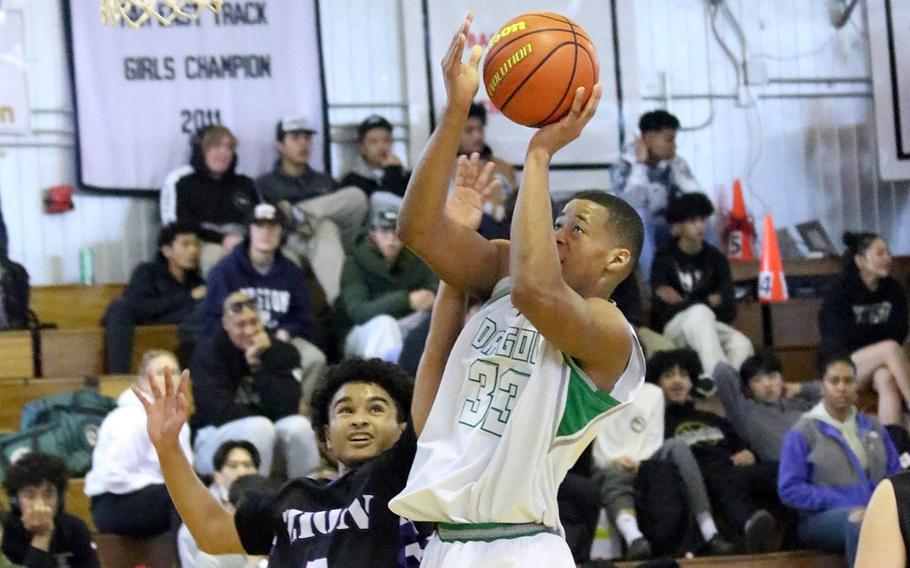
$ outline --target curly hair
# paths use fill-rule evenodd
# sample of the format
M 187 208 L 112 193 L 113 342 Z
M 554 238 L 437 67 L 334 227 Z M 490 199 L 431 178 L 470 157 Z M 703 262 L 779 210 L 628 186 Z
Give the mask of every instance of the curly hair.
M 654 354 L 647 362 L 646 381 L 655 384 L 659 384 L 661 376 L 673 370 L 673 368 L 678 367 L 687 373 L 692 381 L 698 378 L 702 371 L 701 364 L 697 354 L 692 349 L 686 348 L 672 350 L 660 351 Z
M 316 386 L 311 398 L 311 423 L 317 437 L 321 442 L 325 442 L 325 428 L 329 421 L 329 406 L 333 397 L 342 386 L 348 383 L 373 383 L 381 387 L 391 395 L 396 405 L 398 422 L 408 422 L 409 418 L 413 383 L 409 376 L 397 365 L 389 363 L 377 358 L 369 359 L 351 358 L 329 368 Z
M 55 487 L 61 500 L 65 494 L 70 474 L 64 461 L 56 456 L 40 452 L 31 452 L 26 454 L 8 468 L 3 484 L 8 496 L 12 498 L 16 496 L 20 490 L 26 487 L 41 485 L 45 480 Z

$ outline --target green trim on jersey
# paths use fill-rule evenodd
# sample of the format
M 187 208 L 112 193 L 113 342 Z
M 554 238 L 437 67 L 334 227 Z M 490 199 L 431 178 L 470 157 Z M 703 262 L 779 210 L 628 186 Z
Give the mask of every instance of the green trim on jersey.
M 569 366 L 570 373 L 564 411 L 557 430 L 556 437 L 571 436 L 583 430 L 597 417 L 621 404 L 608 393 L 598 389 L 570 357 L 564 356 L 565 363 Z

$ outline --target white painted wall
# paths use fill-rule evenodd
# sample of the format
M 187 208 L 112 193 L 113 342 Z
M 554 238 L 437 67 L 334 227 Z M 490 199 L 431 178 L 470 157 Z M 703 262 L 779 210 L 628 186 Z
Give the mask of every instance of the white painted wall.
M 828 24 L 824 2 L 781 0 L 728 0 L 746 35 L 750 51 L 791 59 L 764 58 L 770 78 L 788 80 L 752 89 L 757 105 L 745 110 L 733 102 L 733 69 L 706 28 L 703 0 L 620 0 L 624 48 L 633 49 L 637 65 L 624 69 L 640 87 L 626 112 L 633 117 L 643 110 L 665 105 L 687 125 L 703 124 L 711 109 L 707 95 L 713 94 L 714 119 L 704 128 L 679 134 L 679 152 L 688 159 L 703 187 L 720 201 L 730 199 L 718 189 L 742 175 L 751 191 L 745 198 L 754 215 L 769 210 L 780 227 L 820 217 L 834 239 L 846 228 L 868 228 L 885 232 L 897 253 L 910 254 L 910 207 L 907 184 L 879 184 L 876 176 L 865 20 L 861 11 L 838 33 Z M 35 284 L 78 282 L 80 246 L 90 246 L 95 253 L 96 277 L 99 282 L 126 281 L 133 265 L 153 253 L 157 214 L 156 200 L 77 194 L 75 211 L 58 216 L 41 213 L 41 189 L 61 183 L 75 184 L 72 113 L 59 1 L 55 0 L 0 0 L 0 7 L 25 11 L 30 100 L 34 111 L 31 135 L 0 137 L 0 200 L 10 235 L 10 255 L 26 265 Z M 396 126 L 396 151 L 412 164 L 428 135 L 425 76 L 420 34 L 421 15 L 412 10 L 413 0 L 320 0 L 330 119 L 332 125 L 334 174 L 339 175 L 352 150 L 353 125 L 373 111 L 386 115 Z M 609 187 L 607 171 L 554 173 L 554 188 Z M 818 78 L 836 78 L 831 83 L 817 83 Z

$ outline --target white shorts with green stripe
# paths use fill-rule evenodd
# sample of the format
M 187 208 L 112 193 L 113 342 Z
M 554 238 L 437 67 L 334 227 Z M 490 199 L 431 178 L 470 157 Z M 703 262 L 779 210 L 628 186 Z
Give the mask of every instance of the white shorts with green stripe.
M 420 564 L 421 568 L 524 568 L 533 567 L 562 568 L 576 568 L 570 549 L 563 537 L 549 532 L 537 532 L 536 534 L 491 540 L 468 540 L 444 541 L 436 534 L 429 540 Z

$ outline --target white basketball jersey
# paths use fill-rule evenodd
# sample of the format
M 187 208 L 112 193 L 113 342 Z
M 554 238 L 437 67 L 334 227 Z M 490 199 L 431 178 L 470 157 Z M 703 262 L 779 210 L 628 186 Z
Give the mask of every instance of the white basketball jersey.
M 436 399 L 422 433 L 406 487 L 388 506 L 395 514 L 417 521 L 453 523 L 539 523 L 549 527 L 559 527 L 556 492 L 566 473 L 596 435 L 600 422 L 633 400 L 644 380 L 645 360 L 632 326 L 628 328 L 634 344 L 628 365 L 610 393 L 600 391 L 575 363 L 547 341 L 511 303 L 509 278 L 498 283 L 490 300 L 465 326 L 452 349 Z

